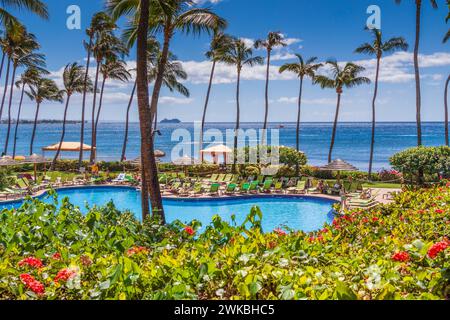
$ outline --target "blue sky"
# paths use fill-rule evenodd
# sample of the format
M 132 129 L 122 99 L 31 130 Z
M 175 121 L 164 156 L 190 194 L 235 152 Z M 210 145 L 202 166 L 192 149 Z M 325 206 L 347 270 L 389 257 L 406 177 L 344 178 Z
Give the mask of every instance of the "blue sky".
M 366 11 L 367 7 L 374 4 L 381 7 L 383 37 L 404 36 L 411 46 L 409 51 L 386 56 L 383 63 L 378 104 L 378 120 L 383 121 L 415 121 L 415 97 L 412 50 L 414 44 L 415 14 L 414 0 L 406 0 L 400 5 L 396 5 L 393 0 L 276 0 L 199 0 L 203 6 L 208 6 L 229 22 L 228 34 L 244 38 L 249 42 L 264 37 L 270 31 L 281 31 L 291 44 L 288 48 L 274 52 L 275 59 L 271 68 L 270 101 L 270 121 L 296 121 L 296 98 L 298 94 L 298 82 L 294 76 L 277 74 L 279 66 L 290 61 L 293 53 L 301 53 L 304 57 L 317 56 L 321 62 L 331 57 L 341 61 L 353 61 L 367 67 L 367 76 L 372 77 L 375 65 L 373 58 L 353 53 L 354 49 L 362 43 L 372 39 L 364 28 L 368 15 Z M 48 1 L 51 17 L 49 21 L 42 21 L 28 14 L 20 14 L 21 19 L 32 33 L 36 34 L 48 59 L 48 67 L 52 72 L 51 77 L 61 83 L 62 68 L 70 62 L 84 63 L 86 53 L 82 46 L 86 29 L 92 15 L 103 8 L 104 0 L 59 0 Z M 440 10 L 433 10 L 427 0 L 424 4 L 422 26 L 421 59 L 422 71 L 423 118 L 427 121 L 442 121 L 444 82 L 450 70 L 450 55 L 449 44 L 443 46 L 442 39 L 448 27 L 444 22 L 447 11 L 444 0 L 439 0 Z M 196 37 L 176 34 L 171 49 L 183 63 L 190 77 L 185 84 L 192 92 L 189 100 L 163 90 L 160 108 L 160 117 L 178 118 L 184 121 L 198 121 L 201 117 L 210 66 L 204 55 L 209 43 L 209 36 Z M 235 69 L 219 65 L 207 121 L 235 121 Z M 264 104 L 264 66 L 244 70 L 241 92 L 242 121 L 262 121 Z M 307 82 L 304 90 L 303 121 L 333 121 L 336 95 L 333 90 L 323 90 Z M 340 121 L 370 121 L 373 86 L 368 85 L 344 92 Z M 102 121 L 124 119 L 131 84 L 109 83 L 106 88 L 105 106 Z M 82 30 L 70 30 L 66 29 L 67 7 L 76 3 L 82 11 Z M 62 118 L 63 105 L 48 103 L 42 106 L 41 119 Z M 80 119 L 81 97 L 75 96 L 69 110 L 69 119 Z M 24 118 L 32 119 L 35 105 L 27 101 L 25 107 Z M 135 59 L 134 53 L 127 59 L 132 67 Z M 132 120 L 137 121 L 137 110 L 133 107 Z M 257 50 L 254 55 L 265 56 L 265 52 Z

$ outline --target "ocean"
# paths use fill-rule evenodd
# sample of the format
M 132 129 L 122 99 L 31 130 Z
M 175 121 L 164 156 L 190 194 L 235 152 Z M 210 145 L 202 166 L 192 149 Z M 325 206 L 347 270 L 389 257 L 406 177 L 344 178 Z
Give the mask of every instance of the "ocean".
M 349 162 L 362 170 L 367 170 L 370 150 L 371 128 L 371 123 L 340 123 L 338 127 L 336 141 L 333 158 L 340 158 Z M 416 123 L 377 123 L 376 145 L 374 160 L 374 170 L 389 169 L 389 158 L 395 153 L 407 148 L 416 146 Z M 311 165 L 326 165 L 333 123 L 303 123 L 301 127 L 300 148 L 306 154 Z M 162 162 L 170 162 L 172 150 L 184 139 L 181 145 L 191 151 L 194 156 L 194 123 L 181 123 L 179 124 L 159 124 L 160 135 L 156 136 L 155 147 L 167 153 L 166 157 L 162 158 Z M 120 159 L 124 135 L 125 123 L 99 123 L 97 143 L 99 160 L 115 161 Z M 42 148 L 59 142 L 62 124 L 42 124 L 38 125 L 34 148 L 35 153 L 42 154 Z M 444 145 L 444 124 L 436 122 L 423 123 L 423 140 L 425 145 L 430 146 Z M 283 123 L 281 128 L 279 123 L 271 123 L 269 128 L 278 130 L 280 145 L 295 147 L 296 123 Z M 20 124 L 16 155 L 28 155 L 32 128 L 32 124 Z M 139 123 L 131 123 L 129 130 L 129 140 L 127 150 L 127 159 L 131 160 L 139 156 Z M 215 135 L 221 134 L 225 137 L 226 130 L 231 130 L 235 127 L 233 123 L 208 123 L 205 128 Z M 79 141 L 80 124 L 68 124 L 65 141 Z M 0 128 L 0 149 L 3 149 L 7 126 L 1 123 Z M 259 130 L 262 125 L 257 123 L 243 123 L 240 127 L 244 130 L 254 129 Z M 90 123 L 86 124 L 85 143 L 89 145 L 91 141 L 90 130 Z M 77 159 L 79 154 L 73 153 L 63 153 L 63 158 Z M 12 154 L 12 136 L 8 153 Z M 51 157 L 52 153 L 46 152 L 44 156 Z M 205 140 L 205 146 L 211 143 Z

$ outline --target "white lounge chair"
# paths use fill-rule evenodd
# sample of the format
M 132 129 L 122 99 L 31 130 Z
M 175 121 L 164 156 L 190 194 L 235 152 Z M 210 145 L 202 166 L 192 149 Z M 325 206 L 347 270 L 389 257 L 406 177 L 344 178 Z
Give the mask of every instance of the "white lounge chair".
M 112 182 L 117 183 L 123 183 L 127 180 L 125 180 L 126 178 L 126 174 L 124 173 L 120 173 L 117 177 L 117 178 L 112 180 Z

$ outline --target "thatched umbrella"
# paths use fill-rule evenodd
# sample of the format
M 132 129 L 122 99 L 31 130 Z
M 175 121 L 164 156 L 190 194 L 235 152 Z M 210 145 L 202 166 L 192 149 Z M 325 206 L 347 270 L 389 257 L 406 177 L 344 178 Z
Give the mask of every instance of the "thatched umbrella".
M 7 166 L 13 166 L 19 164 L 21 164 L 9 157 L 3 157 L 1 158 L 0 159 L 0 166 L 6 167 Z
M 187 176 L 187 167 L 192 165 L 201 164 L 201 160 L 200 162 L 198 159 L 190 157 L 186 155 L 173 161 L 171 162 L 175 165 L 182 166 L 184 167 L 185 173 Z
M 166 153 L 160 150 L 155 150 L 154 152 L 155 158 L 161 158 L 166 156 Z
M 34 180 L 37 181 L 37 166 L 38 164 L 42 164 L 51 163 L 52 161 L 45 158 L 45 157 L 35 154 L 25 158 L 25 160 L 21 163 L 28 164 L 34 164 Z M 44 170 L 45 172 L 45 168 L 44 166 Z
M 356 167 L 340 159 L 338 159 L 333 161 L 327 165 L 319 168 L 321 169 L 319 170 L 328 171 L 337 171 L 338 173 L 337 179 L 340 180 L 340 172 L 345 171 L 359 171 Z

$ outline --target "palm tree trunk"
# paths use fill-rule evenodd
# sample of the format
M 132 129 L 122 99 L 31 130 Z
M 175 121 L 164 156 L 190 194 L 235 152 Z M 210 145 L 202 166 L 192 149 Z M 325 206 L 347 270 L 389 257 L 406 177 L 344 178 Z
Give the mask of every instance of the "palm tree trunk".
M 20 100 L 17 117 L 15 128 L 14 138 L 13 147 L 13 158 L 15 158 L 16 153 L 16 149 L 17 137 L 18 129 L 20 121 L 21 112 L 23 101 L 25 90 L 25 84 L 23 84 L 22 87 L 21 97 Z
M 2 117 L 5 101 L 7 93 L 9 82 L 10 67 L 11 63 L 11 59 L 9 58 L 8 57 L 7 72 L 6 74 L 5 85 L 2 100 L 2 101 L 0 109 L 0 119 L 1 121 Z
M 238 137 L 240 126 L 240 74 L 240 70 L 238 69 L 237 83 L 236 94 L 236 99 L 237 113 L 235 129 L 234 144 L 234 154 L 233 167 L 232 169 L 233 173 L 236 173 L 237 163 L 237 158 L 238 152 L 237 147 L 238 149 Z
M 156 116 L 158 104 L 160 93 L 163 81 L 163 77 L 168 58 L 170 41 L 171 37 L 170 33 L 166 30 L 165 30 L 163 47 L 160 60 L 158 64 L 158 69 L 157 76 L 155 80 L 153 92 L 151 100 L 150 110 L 151 112 L 151 124 Z
M 62 142 L 63 144 L 65 136 L 66 128 L 66 124 L 67 114 L 71 95 L 67 95 L 66 105 L 65 108 L 63 122 L 62 132 L 59 145 L 56 153 L 53 160 L 52 165 L 52 171 L 56 163 L 58 158 L 60 154 L 61 150 Z
M 149 211 L 148 202 L 144 202 L 145 193 L 150 192 L 150 200 L 154 214 L 159 215 L 162 223 L 166 223 L 158 177 L 158 173 L 154 153 L 152 130 L 152 112 L 149 108 L 148 76 L 147 61 L 147 39 L 149 19 L 149 0 L 141 0 L 140 14 L 137 38 L 137 93 L 141 135 L 141 142 L 142 164 L 144 173 L 148 188 L 142 190 L 143 220 L 149 215 Z M 156 108 L 158 94 L 156 97 L 154 109 Z
M 149 209 L 149 191 L 148 193 L 149 187 L 147 181 L 145 171 L 146 173 L 146 170 L 143 161 L 141 161 L 141 203 L 142 208 L 146 207 L 148 211 Z M 141 148 L 141 160 L 143 159 L 143 148 Z M 143 214 L 143 219 L 144 219 L 150 215 L 148 213 L 145 217 Z
M 448 89 L 450 81 L 450 75 L 449 75 L 446 82 L 445 88 L 445 92 L 444 96 L 445 96 L 444 100 L 445 112 L 445 137 L 446 145 L 449 146 L 449 121 L 448 102 Z
M 4 154 L 7 154 L 9 144 L 9 140 L 11 128 L 11 114 L 12 102 L 14 90 L 14 86 L 15 76 L 17 69 L 17 65 L 14 64 L 13 69 L 12 78 L 11 82 L 10 93 L 8 109 L 8 124 L 6 138 L 4 150 Z
M 95 123 L 94 132 L 94 146 L 97 147 L 97 131 L 99 119 L 100 117 L 103 100 L 106 78 L 104 76 L 102 83 L 101 89 L 99 102 L 99 106 L 97 112 Z
M 341 96 L 342 93 L 338 93 L 337 104 L 335 117 L 333 129 L 332 134 L 331 143 L 329 153 L 328 160 L 329 164 L 332 160 L 332 154 L 335 142 L 337 127 L 339 115 L 340 106 Z
M 4 63 L 6 55 L 5 51 L 2 52 L 2 57 L 0 65 L 0 80 L 3 74 Z
M 83 159 L 83 150 L 82 146 L 84 142 L 84 136 L 85 114 L 86 101 L 87 91 L 87 87 L 88 83 L 89 71 L 91 56 L 91 50 L 93 39 L 93 35 L 91 35 L 89 41 L 88 53 L 86 69 L 84 81 L 83 97 L 82 104 L 81 125 L 80 142 L 79 163 L 78 163 L 80 168 L 81 168 Z
M 303 87 L 303 77 L 300 77 L 300 87 L 299 91 L 298 108 L 297 122 L 296 133 L 296 149 L 298 153 L 300 150 L 300 134 L 301 114 L 302 95 Z M 297 163 L 296 168 L 296 174 L 298 177 L 299 173 L 299 166 Z
M 156 109 L 155 111 L 153 125 L 153 131 L 154 133 L 157 129 L 158 121 L 158 110 Z
M 130 98 L 127 109 L 126 117 L 125 130 L 124 142 L 123 145 L 121 157 L 121 162 L 125 161 L 126 151 L 128 139 L 129 123 L 129 119 L 130 111 L 135 93 L 137 84 L 136 85 L 136 81 L 135 81 Z
M 421 117 L 421 93 L 420 76 L 418 56 L 419 54 L 420 37 L 421 21 L 421 8 L 422 0 L 416 0 L 416 34 L 415 38 L 414 59 L 415 78 L 416 84 L 416 110 L 417 114 L 416 116 L 417 126 L 417 130 L 418 146 L 422 146 L 422 140 Z
M 33 153 L 33 148 L 35 136 L 37 125 L 38 118 L 40 106 L 40 102 L 38 102 L 37 105 L 35 116 L 33 129 L 31 138 L 30 149 L 30 155 L 34 154 Z
M 371 147 L 370 153 L 369 168 L 369 180 L 371 180 L 372 171 L 373 165 L 374 152 L 375 142 L 376 120 L 376 103 L 378 92 L 379 70 L 380 70 L 381 56 L 378 56 L 377 61 L 376 75 L 375 82 L 374 94 L 372 104 L 372 126 Z
M 203 148 L 204 130 L 206 118 L 206 115 L 209 102 L 210 96 L 216 65 L 216 60 L 213 60 L 213 62 L 210 77 L 205 103 L 203 111 L 201 127 L 200 133 L 200 137 L 199 148 L 200 152 L 199 159 L 203 158 L 202 157 L 201 151 Z
M 266 145 L 266 134 L 268 122 L 269 104 L 269 77 L 270 71 L 271 51 L 267 50 L 268 57 L 267 58 L 266 80 L 265 89 L 265 115 L 263 127 L 262 138 L 262 145 Z
M 95 158 L 95 140 L 94 142 L 95 136 L 95 115 L 96 107 L 97 91 L 99 76 L 100 64 L 102 63 L 99 61 L 97 61 L 96 74 L 95 78 L 94 91 L 93 103 L 91 121 L 91 143 L 90 162 L 94 164 Z

